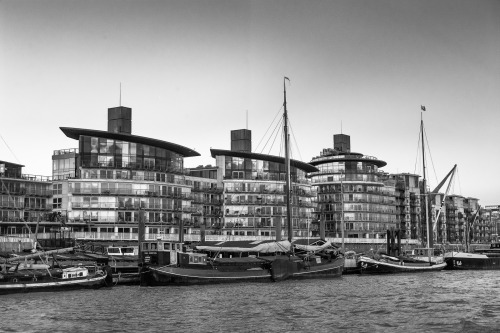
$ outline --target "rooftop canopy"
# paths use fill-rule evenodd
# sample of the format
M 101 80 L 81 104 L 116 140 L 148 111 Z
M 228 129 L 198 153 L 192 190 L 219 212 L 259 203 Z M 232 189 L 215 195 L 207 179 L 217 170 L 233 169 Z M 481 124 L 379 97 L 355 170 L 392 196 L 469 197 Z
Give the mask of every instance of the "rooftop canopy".
M 212 157 L 221 156 L 226 156 L 246 158 L 254 159 L 273 162 L 285 164 L 285 158 L 277 156 L 256 153 L 242 152 L 227 150 L 211 149 L 211 153 Z M 305 172 L 315 172 L 319 171 L 317 168 L 307 163 L 290 159 L 290 165 L 301 170 Z
M 348 161 L 357 162 L 366 162 L 371 163 L 379 167 L 383 167 L 387 165 L 387 163 L 374 157 L 352 152 L 340 152 L 337 154 L 333 154 L 325 155 L 313 158 L 310 164 L 313 165 L 318 165 L 323 164 L 329 162 L 344 162 Z
M 105 131 L 86 129 L 63 127 L 59 127 L 67 137 L 78 140 L 81 135 L 86 136 L 91 136 L 119 140 L 136 143 L 144 144 L 165 149 L 179 154 L 185 157 L 189 157 L 200 156 L 200 154 L 194 150 L 180 145 L 168 142 L 150 138 L 128 134 L 122 133 L 117 133 Z

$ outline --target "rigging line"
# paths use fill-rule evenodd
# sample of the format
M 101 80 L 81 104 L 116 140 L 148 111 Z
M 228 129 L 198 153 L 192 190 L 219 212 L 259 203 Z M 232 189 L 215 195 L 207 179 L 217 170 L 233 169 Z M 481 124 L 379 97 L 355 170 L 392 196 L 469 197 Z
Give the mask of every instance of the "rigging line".
M 420 135 L 420 130 L 422 129 L 419 129 L 418 139 L 417 148 L 417 152 L 415 161 L 414 172 L 412 173 L 416 174 L 417 170 L 417 165 L 419 156 L 420 156 L 419 152 L 421 136 Z
M 458 183 L 459 190 L 459 194 L 462 195 L 461 184 L 459 175 L 458 170 L 458 166 L 457 168 L 457 173 L 456 171 L 457 175 Z
M 451 179 L 451 183 L 450 183 L 449 187 L 453 189 L 451 190 L 454 195 L 455 191 L 455 185 L 456 179 L 458 176 L 458 167 L 456 171 L 455 169 L 455 174 L 457 175 L 452 178 L 454 179 Z
M 437 185 L 439 183 L 436 172 L 433 161 L 431 152 L 426 133 L 425 128 L 424 131 L 425 140 L 427 144 L 427 150 L 431 161 L 431 165 L 432 165 L 436 182 Z
M 265 144 L 262 148 L 260 152 L 261 153 L 263 153 L 267 146 L 269 142 L 273 136 L 278 127 L 279 127 L 281 123 L 279 120 L 276 124 L 276 125 L 272 132 L 270 133 L 266 143 Z
M 299 156 L 299 160 L 302 160 L 302 158 L 301 154 L 300 149 L 296 140 L 292 126 L 290 119 L 289 117 L 290 132 L 292 133 L 292 137 L 293 137 L 296 148 Z
M 271 150 L 274 145 L 275 142 L 277 137 L 278 137 L 279 131 L 276 131 L 276 136 L 275 134 L 274 139 L 271 146 L 270 146 L 268 154 L 269 155 L 271 154 Z M 282 121 L 281 121 L 276 125 L 281 125 Z M 277 126 L 275 129 L 275 131 L 277 127 L 278 128 Z M 274 131 L 273 132 L 274 134 Z
M 264 149 L 266 149 L 267 145 L 268 145 L 270 140 L 275 136 L 279 134 L 279 132 L 278 128 L 279 128 L 281 124 L 281 119 L 280 121 L 276 123 L 276 125 L 271 134 L 270 134 L 266 143 L 263 147 L 261 151 L 261 153 L 264 153 Z M 274 144 L 271 144 L 269 150 L 271 150 L 273 145 Z M 274 138 L 273 143 L 275 140 Z
M 278 156 L 285 156 L 286 152 L 285 151 L 285 134 L 283 130 L 282 129 L 281 134 L 280 138 L 281 136 L 280 151 L 280 155 Z
M 269 126 L 265 133 L 260 140 L 256 148 L 255 147 L 255 151 L 258 151 L 258 148 L 262 142 L 262 141 L 266 136 L 269 130 L 276 120 L 276 119 L 281 112 L 282 108 L 283 110 L 283 105 L 282 105 L 276 114 L 273 120 Z M 263 147 L 262 151 L 264 149 Z
M 278 156 L 284 156 L 284 145 L 285 147 L 284 140 L 284 131 L 281 131 L 282 135 L 280 136 L 281 138 L 279 154 Z
M 18 158 L 17 157 L 6 142 L 2 136 L 0 134 L 0 137 L 4 143 L 7 147 L 8 149 L 14 157 L 18 163 L 20 163 Z

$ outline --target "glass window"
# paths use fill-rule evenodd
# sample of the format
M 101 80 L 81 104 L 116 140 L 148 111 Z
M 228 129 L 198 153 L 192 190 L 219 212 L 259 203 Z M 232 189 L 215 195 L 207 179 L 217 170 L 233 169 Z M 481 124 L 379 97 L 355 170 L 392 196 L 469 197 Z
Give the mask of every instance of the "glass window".
M 91 148 L 90 152 L 94 154 L 94 153 L 97 154 L 98 152 L 98 148 L 99 144 L 98 142 L 98 138 L 94 137 L 91 137 L 91 143 L 90 141 L 91 147 Z

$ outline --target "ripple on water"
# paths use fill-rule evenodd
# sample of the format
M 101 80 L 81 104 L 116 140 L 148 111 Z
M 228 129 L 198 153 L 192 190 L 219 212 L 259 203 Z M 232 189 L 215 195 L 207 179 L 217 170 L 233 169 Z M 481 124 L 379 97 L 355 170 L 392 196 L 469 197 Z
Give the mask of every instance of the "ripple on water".
M 427 274 L 374 276 L 355 275 L 329 280 L 286 281 L 278 283 L 217 285 L 212 286 L 168 287 L 147 288 L 135 286 L 117 286 L 110 289 L 73 291 L 54 293 L 37 293 L 0 296 L 1 330 L 8 332 L 140 332 L 300 332 L 310 331 L 321 332 L 397 332 L 401 330 L 411 332 L 494 332 L 500 319 L 500 303 L 494 295 L 498 295 L 498 272 L 436 272 Z

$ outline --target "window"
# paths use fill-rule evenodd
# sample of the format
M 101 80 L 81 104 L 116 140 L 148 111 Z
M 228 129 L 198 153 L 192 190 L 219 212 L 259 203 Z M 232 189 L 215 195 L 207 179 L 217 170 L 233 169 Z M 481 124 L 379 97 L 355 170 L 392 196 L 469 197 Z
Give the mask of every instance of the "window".
M 53 198 L 53 209 L 61 209 L 62 207 L 62 198 Z
M 60 183 L 58 184 L 53 184 L 53 195 L 62 194 L 62 184 Z

